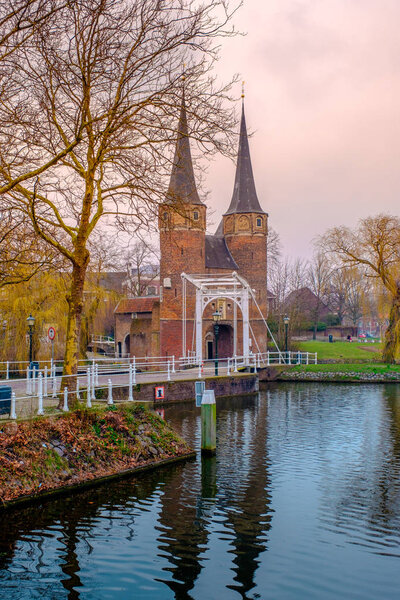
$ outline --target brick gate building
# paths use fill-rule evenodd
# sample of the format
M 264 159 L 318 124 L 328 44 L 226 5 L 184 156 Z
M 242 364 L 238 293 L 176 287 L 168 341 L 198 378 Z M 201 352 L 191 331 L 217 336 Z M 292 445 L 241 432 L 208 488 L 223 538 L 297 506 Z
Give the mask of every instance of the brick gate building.
M 266 317 L 268 305 L 267 282 L 267 250 L 268 214 L 261 208 L 256 191 L 251 162 L 244 110 L 244 105 L 242 111 L 236 172 L 232 199 L 215 234 L 206 235 L 206 206 L 199 197 L 196 185 L 191 155 L 185 101 L 183 97 L 179 120 L 177 139 L 171 178 L 165 200 L 159 207 L 160 257 L 160 295 L 146 298 L 132 298 L 121 301 L 115 310 L 116 322 L 115 337 L 117 354 L 121 356 L 181 356 L 193 350 L 194 341 L 195 301 L 194 289 L 188 288 L 186 300 L 186 348 L 182 348 L 182 318 L 183 312 L 182 273 L 221 276 L 235 271 L 249 283 L 262 314 Z M 203 316 L 203 357 L 213 358 L 215 346 L 212 318 L 212 313 L 218 309 L 222 315 L 218 345 L 220 357 L 242 353 L 241 318 L 239 310 L 237 316 L 237 339 L 234 339 L 234 303 L 228 297 L 209 304 Z M 265 325 L 255 302 L 251 302 L 250 311 L 251 346 L 253 351 L 266 351 L 267 333 Z

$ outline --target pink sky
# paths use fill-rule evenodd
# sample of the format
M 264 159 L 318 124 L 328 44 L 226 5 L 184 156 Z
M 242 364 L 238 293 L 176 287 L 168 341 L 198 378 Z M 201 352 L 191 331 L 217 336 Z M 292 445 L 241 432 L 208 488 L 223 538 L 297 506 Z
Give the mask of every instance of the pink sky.
M 248 127 L 254 132 L 250 144 L 257 191 L 260 203 L 270 216 L 270 225 L 279 232 L 287 255 L 307 257 L 311 255 L 311 240 L 329 227 L 342 224 L 354 226 L 359 218 L 380 212 L 398 214 L 400 183 L 400 125 L 399 121 L 400 91 L 400 0 L 247 0 L 235 19 L 237 27 L 247 32 L 247 37 L 225 40 L 218 72 L 225 79 L 237 71 L 246 82 L 246 115 Z M 216 228 L 220 216 L 229 205 L 234 182 L 234 165 L 227 159 L 218 158 L 209 168 L 205 186 L 210 190 L 208 205 L 216 211 L 214 218 Z

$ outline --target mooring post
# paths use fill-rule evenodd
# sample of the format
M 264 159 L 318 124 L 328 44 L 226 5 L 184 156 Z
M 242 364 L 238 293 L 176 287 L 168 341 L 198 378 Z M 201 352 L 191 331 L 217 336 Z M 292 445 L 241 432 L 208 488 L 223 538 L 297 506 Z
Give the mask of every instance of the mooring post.
M 69 410 L 68 405 L 68 389 L 65 385 L 64 390 L 64 398 L 63 411 L 66 412 Z
M 111 379 L 108 379 L 108 399 L 107 404 L 109 405 L 113 405 L 112 387 L 112 383 Z
M 135 365 L 131 365 L 130 363 L 129 368 L 129 390 L 128 401 L 132 402 L 133 400 L 133 379 L 134 369 Z
M 216 451 L 216 406 L 214 390 L 205 390 L 202 397 L 201 410 L 201 452 L 204 454 L 214 454 Z
M 38 410 L 37 414 L 39 415 L 43 415 L 44 414 L 43 405 L 43 376 L 41 372 L 39 372 L 38 377 Z
M 11 398 L 11 402 L 10 419 L 15 420 L 17 419 L 16 410 L 16 396 L 15 392 L 12 392 Z

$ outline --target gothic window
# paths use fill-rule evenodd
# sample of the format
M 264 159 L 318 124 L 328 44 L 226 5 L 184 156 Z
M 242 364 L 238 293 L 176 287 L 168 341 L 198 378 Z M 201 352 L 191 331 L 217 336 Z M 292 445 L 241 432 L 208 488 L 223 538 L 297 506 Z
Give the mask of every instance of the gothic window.
M 257 218 L 256 222 L 257 226 L 258 227 L 262 227 L 262 220 L 261 218 Z

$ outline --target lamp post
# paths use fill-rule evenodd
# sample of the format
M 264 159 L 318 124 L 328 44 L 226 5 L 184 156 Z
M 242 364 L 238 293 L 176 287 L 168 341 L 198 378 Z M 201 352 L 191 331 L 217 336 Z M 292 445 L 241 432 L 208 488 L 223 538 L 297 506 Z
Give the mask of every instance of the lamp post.
M 217 309 L 213 314 L 214 325 L 215 347 L 215 374 L 217 377 L 218 373 L 218 346 L 219 326 L 219 322 L 221 318 L 221 314 Z
M 27 322 L 29 329 L 29 363 L 31 364 L 33 360 L 33 333 L 35 321 L 35 318 L 30 314 L 28 318 L 27 317 Z
M 288 363 L 288 327 L 290 319 L 289 316 L 285 315 L 283 318 L 285 329 L 285 347 L 286 359 Z

